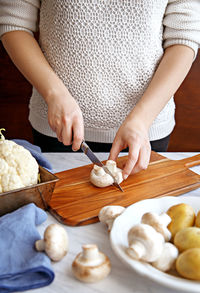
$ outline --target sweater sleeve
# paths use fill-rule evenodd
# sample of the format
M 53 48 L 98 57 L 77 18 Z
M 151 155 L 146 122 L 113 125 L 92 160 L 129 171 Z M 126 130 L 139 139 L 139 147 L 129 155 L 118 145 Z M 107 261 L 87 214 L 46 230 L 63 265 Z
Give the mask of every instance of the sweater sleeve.
M 32 34 L 32 33 L 37 31 L 38 29 L 38 16 L 40 5 L 40 0 L 19 0 L 15 1 L 11 0 L 0 0 L 0 38 L 4 33 L 12 31 L 21 30 L 26 31 Z
M 179 44 L 185 45 L 193 49 L 195 53 L 195 58 L 200 44 L 200 0 L 169 0 L 166 10 L 163 22 L 164 26 L 164 32 L 163 37 L 164 45 L 163 43 L 164 49 L 172 45 Z

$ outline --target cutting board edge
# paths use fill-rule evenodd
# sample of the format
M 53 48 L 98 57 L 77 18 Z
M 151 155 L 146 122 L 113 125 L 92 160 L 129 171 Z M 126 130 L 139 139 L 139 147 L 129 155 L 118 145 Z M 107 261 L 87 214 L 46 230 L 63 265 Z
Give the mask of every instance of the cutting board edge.
M 99 222 L 98 216 L 97 216 L 82 220 L 78 222 L 75 220 L 67 218 L 62 217 L 61 215 L 57 214 L 56 210 L 49 208 L 49 212 L 61 223 L 65 225 L 72 226 L 82 226 L 92 224 Z M 155 197 L 145 198 L 141 199 L 141 201 L 147 199 L 151 199 L 159 198 L 167 196 L 176 196 L 181 195 L 187 192 L 200 188 L 200 182 L 199 182 L 192 185 L 182 188 L 181 188 L 178 190 L 171 191 L 165 194 L 162 194 Z M 126 208 L 139 201 L 136 201 L 131 204 L 126 206 L 123 206 Z M 117 203 L 113 203 L 113 205 L 117 205 Z

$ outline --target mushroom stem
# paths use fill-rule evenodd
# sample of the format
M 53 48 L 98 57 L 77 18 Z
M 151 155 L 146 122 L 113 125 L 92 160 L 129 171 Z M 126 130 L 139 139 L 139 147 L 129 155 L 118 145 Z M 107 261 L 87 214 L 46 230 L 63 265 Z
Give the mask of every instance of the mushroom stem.
M 99 165 L 94 165 L 94 169 L 93 167 L 95 173 L 97 176 L 101 176 L 105 175 L 105 172 L 103 168 L 98 166 Z
M 156 260 L 161 254 L 163 249 L 164 239 L 163 235 L 157 232 L 153 227 L 146 224 L 139 224 L 134 226 L 129 230 L 128 235 L 128 242 L 129 246 L 127 250 L 127 253 L 134 258 L 149 262 L 152 262 Z
M 146 250 L 143 244 L 144 243 L 139 242 L 141 241 L 134 240 L 136 241 L 133 241 L 132 245 L 128 247 L 130 248 L 127 249 L 128 254 L 135 259 L 141 259 L 144 255 Z
M 108 160 L 106 163 L 107 168 L 108 168 L 111 173 L 116 173 L 117 169 L 116 162 L 111 160 Z
M 83 249 L 80 259 L 81 262 L 88 266 L 97 266 L 101 264 L 102 262 L 102 254 L 100 254 L 99 250 L 97 246 L 98 245 L 92 244 L 82 245 L 82 251 Z
M 94 258 L 98 258 L 99 256 L 99 252 L 98 247 L 94 244 L 86 244 L 88 245 L 84 245 L 82 246 L 83 252 L 82 259 L 84 259 L 86 261 L 90 261 L 94 259 Z
M 41 251 L 40 252 L 45 250 L 45 242 L 41 239 L 42 240 L 37 240 L 35 243 L 35 247 L 37 251 Z

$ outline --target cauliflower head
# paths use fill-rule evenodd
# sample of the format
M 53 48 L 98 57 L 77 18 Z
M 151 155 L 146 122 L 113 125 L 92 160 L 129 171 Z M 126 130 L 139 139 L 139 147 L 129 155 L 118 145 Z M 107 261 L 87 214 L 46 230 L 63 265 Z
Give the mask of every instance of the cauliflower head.
M 37 184 L 38 180 L 39 166 L 35 159 L 28 150 L 12 141 L 5 139 L 1 133 L 0 148 L 0 193 L 9 191 L 14 189 L 21 188 L 35 184 Z

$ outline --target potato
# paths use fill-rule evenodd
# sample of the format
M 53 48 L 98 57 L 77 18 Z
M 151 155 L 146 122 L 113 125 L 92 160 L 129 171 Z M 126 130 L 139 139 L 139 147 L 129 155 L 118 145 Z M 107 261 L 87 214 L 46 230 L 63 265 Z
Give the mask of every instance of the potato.
M 172 240 L 177 232 L 184 228 L 189 227 L 194 225 L 195 217 L 195 213 L 193 209 L 190 205 L 183 203 L 182 203 L 170 207 L 167 212 L 167 213 L 171 218 L 172 219 L 168 226 L 168 228 L 170 231 L 172 235 Z
M 200 248 L 193 248 L 186 250 L 179 255 L 176 261 L 176 269 L 179 274 L 183 277 L 193 280 L 200 280 Z
M 196 227 L 187 227 L 177 232 L 174 238 L 174 243 L 175 245 L 179 250 L 181 252 L 187 249 L 194 248 L 200 248 L 200 228 Z
M 200 211 L 198 211 L 195 222 L 195 226 L 198 227 L 200 227 Z

